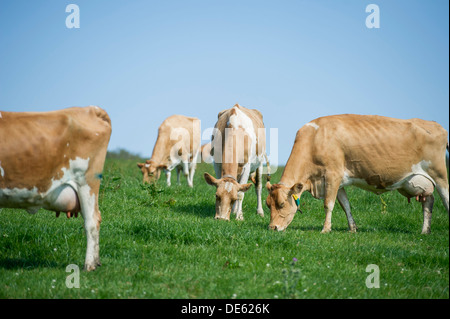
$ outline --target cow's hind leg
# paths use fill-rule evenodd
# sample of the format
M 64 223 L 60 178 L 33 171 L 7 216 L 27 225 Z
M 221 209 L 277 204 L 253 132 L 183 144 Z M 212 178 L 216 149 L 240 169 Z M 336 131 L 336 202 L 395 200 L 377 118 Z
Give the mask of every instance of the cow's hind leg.
M 347 217 L 349 227 L 349 231 L 353 233 L 357 231 L 357 227 L 355 222 L 352 216 L 351 211 L 350 204 L 346 193 L 343 187 L 338 191 L 337 196 L 338 202 L 345 212 Z
M 431 195 L 425 198 L 425 201 L 422 202 L 424 220 L 423 223 L 422 234 L 429 234 L 431 231 L 431 222 L 432 212 L 434 201 L 434 197 L 435 196 Z
M 87 238 L 87 245 L 85 262 L 84 269 L 89 271 L 95 270 L 100 264 L 99 251 L 99 233 L 101 220 L 96 194 L 91 194 L 91 188 L 87 184 L 80 187 L 78 193 L 81 208 L 81 212 L 84 220 L 84 225 Z
M 442 181 L 437 181 L 436 189 L 448 213 L 449 213 L 449 190 L 448 183 L 444 180 Z

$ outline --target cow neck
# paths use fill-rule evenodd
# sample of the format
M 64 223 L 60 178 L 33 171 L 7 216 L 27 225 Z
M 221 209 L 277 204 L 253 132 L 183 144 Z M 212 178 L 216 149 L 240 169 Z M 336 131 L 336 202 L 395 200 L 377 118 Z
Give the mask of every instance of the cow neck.
M 167 138 L 163 135 L 165 134 L 158 134 L 157 140 L 153 149 L 152 155 L 150 161 L 154 162 L 157 166 L 164 164 L 167 164 L 166 159 L 169 155 L 170 149 L 166 149 L 171 146 L 170 145 L 167 140 Z
M 303 183 L 303 184 L 307 181 L 309 177 L 308 172 L 308 168 L 305 162 L 301 161 L 302 156 L 299 143 L 296 141 L 294 144 L 291 154 L 287 162 L 280 181 L 281 184 L 287 187 L 291 187 L 297 183 Z
M 238 169 L 238 164 L 236 163 L 225 163 L 223 164 L 222 165 L 222 169 L 221 176 L 223 177 L 227 176 L 228 177 L 232 176 L 236 181 L 237 177 Z

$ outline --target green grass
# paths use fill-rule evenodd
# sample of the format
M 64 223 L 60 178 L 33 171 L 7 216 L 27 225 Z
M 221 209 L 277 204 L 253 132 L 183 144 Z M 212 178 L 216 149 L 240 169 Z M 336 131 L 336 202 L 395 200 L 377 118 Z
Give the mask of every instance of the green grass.
M 320 234 L 324 220 L 323 203 L 307 194 L 301 198 L 303 214 L 298 214 L 285 232 L 274 232 L 267 229 L 270 213 L 266 207 L 264 219 L 256 215 L 256 197 L 253 186 L 246 194 L 244 202 L 244 221 L 214 221 L 214 188 L 204 183 L 203 171 L 213 172 L 213 167 L 205 164 L 199 165 L 194 182 L 194 189 L 189 189 L 183 176 L 181 186 L 176 185 L 176 174 L 172 174 L 172 187 L 166 187 L 164 175 L 155 187 L 141 185 L 141 174 L 133 160 L 110 160 L 106 162 L 100 196 L 100 207 L 103 219 L 100 235 L 100 255 L 103 266 L 92 272 L 81 271 L 80 289 L 66 287 L 66 265 L 73 264 L 83 267 L 86 243 L 81 219 L 55 218 L 55 214 L 43 210 L 32 216 L 22 210 L 3 209 L 0 214 L 0 298 L 263 298 L 449 298 L 449 218 L 439 198 L 436 198 L 430 235 L 421 235 L 422 220 L 421 205 L 415 202 L 408 204 L 405 198 L 394 192 L 381 195 L 385 205 L 378 196 L 353 188 L 347 189 L 355 220 L 359 228 L 357 234 L 348 233 L 346 217 L 339 205 L 334 206 L 332 233 Z M 380 289 L 367 289 L 365 282 L 368 275 L 365 268 L 370 264 L 377 264 L 380 270 Z M 279 180 L 282 170 L 273 175 L 272 183 Z M 263 188 L 263 199 L 268 195 Z

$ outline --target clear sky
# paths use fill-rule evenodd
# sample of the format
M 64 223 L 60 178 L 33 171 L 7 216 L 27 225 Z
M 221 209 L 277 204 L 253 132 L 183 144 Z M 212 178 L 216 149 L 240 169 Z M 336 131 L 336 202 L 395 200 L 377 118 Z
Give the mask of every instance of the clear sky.
M 289 156 L 296 132 L 302 125 L 319 116 L 344 113 L 375 114 L 405 119 L 415 117 L 436 121 L 449 130 L 449 2 L 445 0 L 303 0 L 166 0 L 162 1 L 112 0 L 0 0 L 0 111 L 48 111 L 73 106 L 97 105 L 107 110 L 112 120 L 113 130 L 109 150 L 123 148 L 150 158 L 160 122 L 174 113 L 201 118 L 202 130 L 214 126 L 219 111 L 232 107 L 235 103 L 262 111 L 266 128 L 278 128 L 278 164 L 284 164 Z M 76 3 L 80 9 L 80 29 L 66 28 L 66 5 Z M 380 8 L 380 28 L 367 29 L 365 8 L 373 2 Z

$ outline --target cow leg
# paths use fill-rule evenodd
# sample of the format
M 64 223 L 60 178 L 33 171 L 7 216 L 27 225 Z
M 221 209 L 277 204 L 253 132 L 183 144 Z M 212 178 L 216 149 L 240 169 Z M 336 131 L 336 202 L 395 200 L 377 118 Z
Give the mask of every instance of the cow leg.
M 437 181 L 436 188 L 441 199 L 448 213 L 449 213 L 449 193 L 448 182 L 444 181 Z
M 189 168 L 189 162 L 187 160 L 183 160 L 182 164 L 183 166 L 183 173 L 187 180 L 189 187 L 193 187 L 192 182 L 190 179 Z
M 236 219 L 238 220 L 242 220 L 244 219 L 243 215 L 242 206 L 245 194 L 244 192 L 239 191 L 237 195 L 237 200 L 235 204 L 238 207 L 233 207 L 233 210 L 236 210 Z M 244 165 L 239 182 L 239 184 L 246 184 L 248 181 L 250 173 L 250 164 L 248 163 Z
M 200 152 L 198 151 L 197 151 L 192 159 L 192 162 L 190 164 L 189 179 L 190 183 L 189 186 L 192 187 L 193 187 L 193 180 L 196 168 L 198 156 Z
M 258 168 L 257 167 L 255 178 L 256 183 L 255 184 L 255 190 L 257 198 L 257 214 L 261 216 L 262 217 L 264 217 L 264 211 L 262 205 L 261 193 L 262 191 L 262 174 L 263 166 L 262 162 Z
M 165 170 L 166 178 L 167 186 L 171 186 L 171 171 L 169 170 Z
M 431 231 L 431 224 L 432 210 L 434 202 L 434 197 L 434 195 L 427 196 L 424 202 L 422 202 L 423 211 L 424 219 L 422 231 L 422 234 L 429 234 Z
M 357 227 L 351 213 L 351 209 L 349 201 L 346 193 L 344 189 L 345 188 L 342 188 L 338 190 L 337 197 L 339 203 L 345 212 L 347 217 L 349 227 L 349 231 L 353 233 L 357 231 Z
M 325 222 L 323 228 L 322 233 L 326 233 L 331 232 L 331 223 L 332 213 L 335 203 L 339 187 L 337 186 L 340 184 L 335 182 L 339 179 L 327 178 L 326 178 L 327 182 L 326 191 L 324 202 L 324 207 L 326 215 Z
M 180 179 L 181 169 L 178 165 L 177 168 L 177 185 L 180 185 L 181 184 Z
M 88 271 L 94 270 L 100 265 L 99 252 L 99 233 L 101 218 L 100 212 L 98 208 L 98 204 L 96 194 L 91 194 L 91 189 L 88 185 L 81 186 L 78 191 L 78 196 L 80 203 L 81 212 L 84 220 L 84 226 L 87 238 L 87 245 L 84 269 Z

